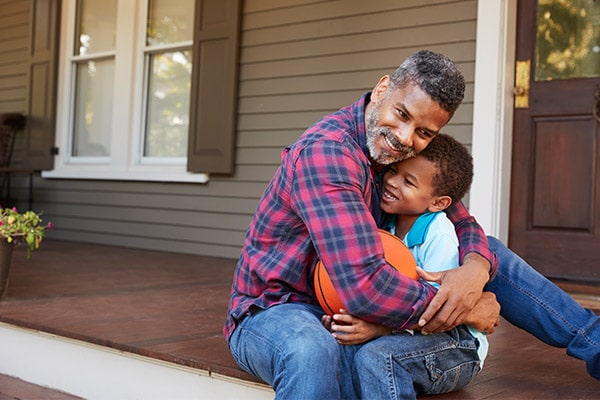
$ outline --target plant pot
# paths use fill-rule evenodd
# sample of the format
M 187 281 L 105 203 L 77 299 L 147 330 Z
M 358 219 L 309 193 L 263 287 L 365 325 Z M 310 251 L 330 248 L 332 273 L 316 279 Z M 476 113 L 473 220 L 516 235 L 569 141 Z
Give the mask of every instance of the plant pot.
M 4 238 L 0 238 L 0 299 L 2 296 L 7 286 L 8 282 L 8 276 L 12 258 L 12 254 L 14 249 L 14 243 L 8 243 Z

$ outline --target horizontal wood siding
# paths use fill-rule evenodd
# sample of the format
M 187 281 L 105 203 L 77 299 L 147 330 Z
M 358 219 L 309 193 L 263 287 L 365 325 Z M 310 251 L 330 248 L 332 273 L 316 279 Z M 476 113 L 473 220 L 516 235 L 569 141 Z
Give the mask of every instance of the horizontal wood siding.
M 27 73 L 29 22 L 29 2 L 24 1 L 0 0 L 0 39 L 0 114 L 4 113 L 17 112 L 23 113 L 26 109 Z
M 466 100 L 446 130 L 470 146 L 471 133 L 477 1 L 413 0 L 344 1 L 291 0 L 244 0 L 235 173 L 231 176 L 211 176 L 208 184 L 177 184 L 138 182 L 92 181 L 35 179 L 35 209 L 43 210 L 57 228 L 49 234 L 54 238 L 234 258 L 238 257 L 246 229 L 262 192 L 279 163 L 281 150 L 296 139 L 306 128 L 320 117 L 352 102 L 363 92 L 372 88 L 382 75 L 389 73 L 409 54 L 421 48 L 427 48 L 445 53 L 458 62 L 468 82 Z
M 0 114 L 9 113 L 26 113 L 27 103 L 29 45 L 30 1 L 0 0 Z M 15 200 L 15 205 L 27 204 L 29 187 L 28 174 L 13 173 L 11 177 L 11 195 Z M 25 146 L 24 135 L 17 135 L 11 164 L 16 167 L 22 166 Z

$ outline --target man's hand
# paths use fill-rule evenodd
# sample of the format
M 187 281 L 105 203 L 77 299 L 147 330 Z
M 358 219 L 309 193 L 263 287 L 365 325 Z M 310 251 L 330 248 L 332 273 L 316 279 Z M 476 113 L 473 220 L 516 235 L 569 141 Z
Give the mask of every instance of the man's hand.
M 497 326 L 499 325 L 500 317 L 500 305 L 496 300 L 495 294 L 491 292 L 483 292 L 483 293 L 479 300 L 463 322 L 463 323 L 488 334 L 492 334 Z
M 418 268 L 419 275 L 424 279 L 439 282 L 441 286 L 437 293 L 421 317 L 419 325 L 423 334 L 447 331 L 463 323 L 481 296 L 483 288 L 489 279 L 489 262 L 479 254 L 469 253 L 465 258 L 461 267 L 439 273 L 428 273 Z

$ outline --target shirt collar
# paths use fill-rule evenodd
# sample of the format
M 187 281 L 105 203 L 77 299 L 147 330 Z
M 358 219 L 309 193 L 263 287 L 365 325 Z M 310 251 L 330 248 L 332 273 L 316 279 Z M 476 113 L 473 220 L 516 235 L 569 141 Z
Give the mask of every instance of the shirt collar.
M 438 212 L 426 212 L 418 217 L 409 231 L 406 237 L 406 243 L 408 247 L 412 247 L 416 245 L 420 245 L 424 243 L 430 226 L 433 220 L 435 219 Z
M 371 92 L 365 92 L 352 106 L 352 114 L 354 115 L 358 142 L 361 148 L 371 164 L 370 154 L 367 146 L 366 139 L 365 116 L 365 107 L 369 104 L 370 100 Z

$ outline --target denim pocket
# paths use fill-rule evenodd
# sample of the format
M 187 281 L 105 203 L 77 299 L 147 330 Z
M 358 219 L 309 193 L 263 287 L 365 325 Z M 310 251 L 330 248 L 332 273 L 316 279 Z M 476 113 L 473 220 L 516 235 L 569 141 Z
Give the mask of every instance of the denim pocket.
M 445 340 L 441 340 L 439 345 L 435 350 L 423 355 L 422 360 L 428 379 L 420 382 L 415 382 L 417 393 L 422 394 L 437 394 L 444 393 L 460 389 L 464 387 L 468 384 L 477 376 L 481 369 L 477 349 L 477 342 L 469 332 L 465 326 L 460 326 L 448 332 Z
M 425 392 L 429 394 L 439 394 L 457 390 L 462 388 L 469 384 L 478 374 L 480 370 L 480 363 L 478 360 L 476 352 L 470 356 L 465 354 L 462 362 L 457 363 L 452 360 L 456 361 L 456 357 L 451 356 L 449 360 L 443 353 L 431 354 L 425 357 L 426 368 L 429 373 L 431 385 Z M 471 353 L 471 350 L 465 349 L 462 352 Z M 455 356 L 457 349 L 452 352 Z M 470 361 L 465 360 L 470 359 Z

